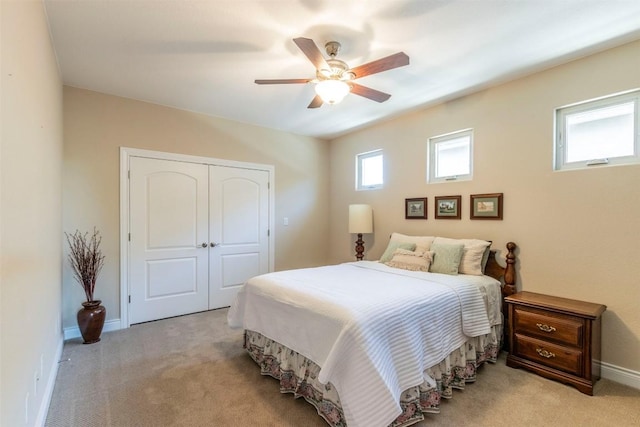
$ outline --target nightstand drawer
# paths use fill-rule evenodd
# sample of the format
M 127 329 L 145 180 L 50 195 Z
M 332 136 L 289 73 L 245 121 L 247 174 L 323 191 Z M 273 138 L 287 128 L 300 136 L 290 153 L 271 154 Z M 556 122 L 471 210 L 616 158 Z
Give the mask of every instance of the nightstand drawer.
M 515 333 L 522 333 L 539 337 L 545 340 L 550 339 L 557 342 L 578 347 L 582 347 L 583 327 L 583 321 L 569 316 L 557 315 L 551 315 L 542 311 L 523 307 L 516 307 L 514 323 L 515 327 Z
M 583 352 L 573 348 L 554 344 L 528 336 L 522 335 L 515 333 L 514 354 L 537 363 L 570 373 L 576 375 L 582 375 L 583 357 Z

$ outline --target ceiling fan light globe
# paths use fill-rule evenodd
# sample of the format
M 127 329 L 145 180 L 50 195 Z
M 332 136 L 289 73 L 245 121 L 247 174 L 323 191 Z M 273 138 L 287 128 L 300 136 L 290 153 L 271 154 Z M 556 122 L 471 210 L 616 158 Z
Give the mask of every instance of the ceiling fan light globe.
M 346 95 L 350 92 L 350 86 L 346 82 L 339 80 L 335 80 L 327 80 L 321 81 L 315 86 L 315 90 L 317 94 L 321 97 L 324 103 L 331 104 L 336 104 L 342 101 Z

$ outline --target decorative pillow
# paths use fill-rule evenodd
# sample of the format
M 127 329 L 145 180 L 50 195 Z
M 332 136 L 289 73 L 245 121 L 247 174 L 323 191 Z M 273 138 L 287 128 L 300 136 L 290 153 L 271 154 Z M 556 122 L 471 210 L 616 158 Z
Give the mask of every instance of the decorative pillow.
M 490 254 L 491 251 L 490 246 L 487 246 L 484 252 L 482 257 L 481 266 L 483 274 L 484 274 L 485 270 Z
M 386 263 L 391 261 L 395 251 L 398 249 L 402 249 L 410 251 L 414 251 L 416 248 L 416 243 L 406 243 L 390 241 L 384 253 L 380 259 L 380 262 Z
M 420 252 L 425 252 L 430 250 L 431 245 L 436 237 L 430 236 L 411 236 L 398 233 L 395 232 L 391 234 L 390 242 L 413 243 L 416 245 L 415 251 Z
M 483 262 L 483 256 L 486 250 L 491 244 L 491 242 L 485 240 L 471 239 L 453 239 L 440 237 L 436 237 L 434 243 L 453 244 L 462 244 L 464 247 L 464 252 L 461 259 L 458 271 L 461 274 L 478 275 L 482 275 L 484 270 L 482 260 Z
M 413 271 L 421 271 L 428 272 L 432 259 L 433 252 L 417 252 L 401 249 L 396 249 L 393 254 L 392 258 L 386 265 L 397 268 Z
M 431 246 L 431 251 L 434 253 L 432 262 L 429 271 L 436 273 L 440 273 L 454 275 L 458 274 L 461 259 L 464 252 L 464 244 L 452 244 L 438 243 L 434 242 Z

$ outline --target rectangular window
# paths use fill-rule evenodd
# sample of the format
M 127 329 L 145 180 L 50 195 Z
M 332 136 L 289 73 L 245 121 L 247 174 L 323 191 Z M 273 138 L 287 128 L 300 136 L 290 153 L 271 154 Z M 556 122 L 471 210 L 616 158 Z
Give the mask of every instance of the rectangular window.
M 363 153 L 356 155 L 356 190 L 365 190 L 382 188 L 383 184 L 383 154 L 381 149 L 369 152 Z
M 430 138 L 428 142 L 428 173 L 427 180 L 431 183 L 465 180 L 472 179 L 472 155 L 473 133 L 473 129 L 468 129 Z
M 613 165 L 639 163 L 638 147 L 639 117 L 638 108 L 640 97 L 640 91 L 636 90 L 632 92 L 611 96 L 556 109 L 555 164 L 555 170 L 580 169 L 600 165 Z

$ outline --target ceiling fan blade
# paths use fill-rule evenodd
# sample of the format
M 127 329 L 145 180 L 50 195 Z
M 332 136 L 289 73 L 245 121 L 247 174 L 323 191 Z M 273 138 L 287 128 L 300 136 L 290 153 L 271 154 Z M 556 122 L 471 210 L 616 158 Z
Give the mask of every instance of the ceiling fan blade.
M 316 95 L 308 106 L 307 108 L 318 108 L 322 106 L 323 102 L 322 98 L 318 95 Z
M 268 80 L 270 79 L 264 80 L 265 79 L 261 80 L 255 80 L 256 85 L 257 84 L 292 84 L 307 83 L 311 81 L 311 79 L 274 79 Z
M 403 52 L 399 52 L 397 53 L 350 69 L 352 70 L 349 71 L 354 73 L 356 79 L 369 75 L 378 73 L 409 64 L 409 57 Z
M 392 95 L 377 90 L 354 83 L 350 83 L 352 87 L 351 92 L 355 94 L 372 100 L 380 103 L 385 101 L 389 99 Z
M 306 38 L 301 37 L 293 39 L 294 42 L 313 64 L 317 70 L 330 69 L 324 57 L 313 40 Z

